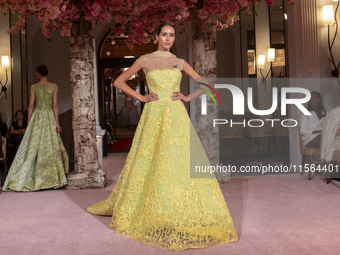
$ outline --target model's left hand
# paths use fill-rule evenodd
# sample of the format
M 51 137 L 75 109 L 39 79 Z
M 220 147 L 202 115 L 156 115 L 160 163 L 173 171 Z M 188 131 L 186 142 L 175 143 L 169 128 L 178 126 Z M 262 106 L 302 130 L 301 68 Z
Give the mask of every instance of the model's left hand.
M 173 92 L 171 97 L 173 101 L 181 100 L 185 102 L 189 102 L 190 101 L 190 97 L 189 96 L 185 96 L 180 92 L 177 91 Z
M 56 126 L 56 131 L 57 133 L 61 133 L 62 131 L 62 130 L 59 124 Z

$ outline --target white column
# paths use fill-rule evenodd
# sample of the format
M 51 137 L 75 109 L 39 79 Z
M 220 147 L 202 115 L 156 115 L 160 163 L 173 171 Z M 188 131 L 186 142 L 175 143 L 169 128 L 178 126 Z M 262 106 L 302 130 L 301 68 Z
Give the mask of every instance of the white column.
M 317 13 L 317 0 L 301 0 L 302 34 L 302 40 L 303 48 L 302 46 L 303 54 L 303 59 L 302 57 L 303 63 L 304 73 L 304 77 L 313 78 L 320 78 L 319 46 L 318 30 Z M 315 90 L 320 88 L 319 84 L 312 84 L 308 87 L 312 89 L 311 86 L 316 85 Z
M 105 134 L 106 130 L 102 129 L 100 125 L 99 124 L 98 95 L 98 82 L 97 76 L 98 78 L 97 67 L 97 59 L 96 52 L 95 50 L 93 56 L 94 70 L 94 88 L 95 106 L 96 126 L 97 149 L 98 153 L 98 162 L 99 166 L 103 171 L 103 137 Z M 94 49 L 96 49 L 95 39 L 93 39 L 93 45 Z
M 307 89 L 310 91 L 320 91 L 320 70 L 319 53 L 318 22 L 317 15 L 318 11 L 317 4 L 317 0 L 302 0 L 300 1 L 295 1 L 294 6 L 287 4 L 287 11 L 288 17 L 287 24 L 289 64 L 289 75 L 290 77 L 289 86 L 294 87 L 302 87 Z M 298 127 L 289 128 L 290 142 L 290 163 L 297 165 L 301 165 L 301 160 Z M 299 117 L 300 111 L 295 107 L 290 107 L 290 118 L 299 121 Z

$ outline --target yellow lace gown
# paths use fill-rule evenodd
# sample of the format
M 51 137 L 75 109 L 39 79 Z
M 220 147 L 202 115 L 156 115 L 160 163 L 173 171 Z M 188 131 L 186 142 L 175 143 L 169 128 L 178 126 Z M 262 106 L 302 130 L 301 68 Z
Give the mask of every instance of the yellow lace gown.
M 215 178 L 190 178 L 190 154 L 192 155 L 191 162 L 206 163 L 210 164 L 197 135 L 193 128 L 185 107 L 182 101 L 172 101 L 171 96 L 173 91 L 179 91 L 182 74 L 178 68 L 173 69 L 155 69 L 147 74 L 146 78 L 151 93 L 157 93 L 160 100 L 150 102 L 146 104 L 133 140 L 132 146 L 120 176 L 109 198 L 88 208 L 87 211 L 92 214 L 112 216 L 110 227 L 116 228 L 116 232 L 121 233 L 128 238 L 140 241 L 149 245 L 172 250 L 181 250 L 191 248 L 204 248 L 209 246 L 238 241 L 234 225 L 218 183 Z M 190 144 L 195 144 L 196 154 L 190 153 Z M 190 142 L 190 137 L 195 140 Z

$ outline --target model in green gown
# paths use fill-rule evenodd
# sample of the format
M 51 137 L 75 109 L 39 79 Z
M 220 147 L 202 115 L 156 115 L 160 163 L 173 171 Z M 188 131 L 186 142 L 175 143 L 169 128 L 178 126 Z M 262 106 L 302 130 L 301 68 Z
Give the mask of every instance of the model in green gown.
M 57 188 L 67 184 L 66 173 L 68 173 L 68 156 L 62 142 L 60 135 L 56 130 L 56 121 L 53 109 L 53 96 L 58 92 L 58 88 L 56 84 L 49 82 L 45 84 L 38 83 L 31 86 L 31 93 L 34 93 L 36 106 L 32 114 L 26 131 L 13 162 L 9 171 L 8 175 L 4 184 L 3 191 L 35 191 L 44 189 Z

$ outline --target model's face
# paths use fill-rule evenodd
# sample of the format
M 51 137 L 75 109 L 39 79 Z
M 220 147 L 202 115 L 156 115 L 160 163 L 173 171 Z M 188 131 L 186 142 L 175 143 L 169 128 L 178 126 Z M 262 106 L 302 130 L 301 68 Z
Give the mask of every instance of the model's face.
M 37 72 L 36 71 L 37 78 L 40 80 L 41 79 L 41 75 Z
M 16 116 L 16 117 L 18 120 L 22 120 L 23 118 L 23 113 L 22 112 L 18 112 Z
M 317 106 L 321 100 L 320 100 L 316 94 L 312 94 L 311 97 L 310 102 L 309 100 L 309 104 L 313 107 Z
M 175 39 L 175 29 L 170 26 L 164 26 L 161 31 L 159 35 L 156 35 L 156 39 L 158 40 L 159 48 L 163 49 L 164 50 L 170 50 L 170 49 L 174 43 Z

